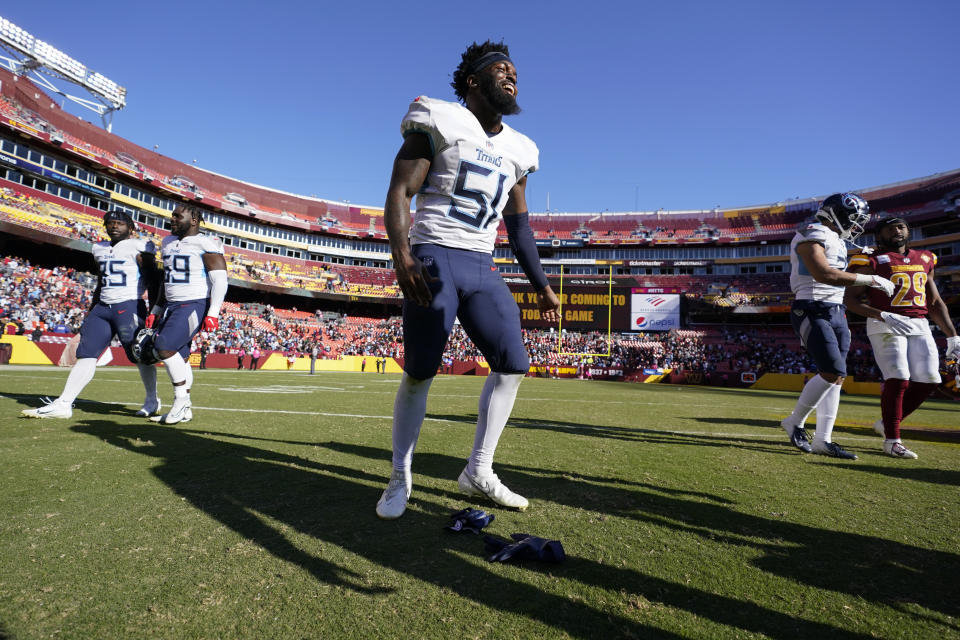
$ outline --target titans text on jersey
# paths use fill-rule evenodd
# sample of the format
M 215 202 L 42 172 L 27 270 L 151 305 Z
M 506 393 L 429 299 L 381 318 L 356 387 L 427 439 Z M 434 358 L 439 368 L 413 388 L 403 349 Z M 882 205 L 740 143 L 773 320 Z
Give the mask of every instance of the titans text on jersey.
M 422 133 L 429 138 L 434 154 L 430 172 L 416 199 L 416 215 L 410 230 L 410 241 L 412 245 L 428 243 L 459 249 L 492 253 L 502 212 L 511 190 L 521 178 L 538 169 L 539 152 L 534 142 L 504 123 L 500 132 L 489 136 L 472 112 L 460 104 L 421 96 L 412 103 L 401 124 L 401 134 Z

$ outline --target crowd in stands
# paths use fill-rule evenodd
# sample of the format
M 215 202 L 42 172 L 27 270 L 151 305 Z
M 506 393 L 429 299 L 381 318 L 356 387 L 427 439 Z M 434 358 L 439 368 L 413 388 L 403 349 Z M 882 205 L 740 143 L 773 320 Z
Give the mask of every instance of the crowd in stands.
M 0 326 L 12 326 L 15 333 L 32 334 L 35 330 L 73 333 L 77 331 L 92 303 L 92 293 L 97 279 L 90 274 L 60 267 L 49 269 L 36 267 L 21 259 L 7 256 L 0 261 Z
M 20 193 L 4 186 L 0 191 L 0 219 L 6 219 L 21 225 L 66 237 L 71 237 L 93 242 L 106 239 L 102 232 L 102 222 L 100 218 L 75 212 L 69 209 Z
M 654 369 L 679 369 L 691 372 L 805 373 L 816 370 L 788 327 L 776 332 L 762 326 L 622 334 L 524 329 L 523 338 L 533 365 L 553 367 L 604 367 L 631 370 Z M 233 353 L 240 349 L 282 352 L 289 355 L 336 359 L 348 355 L 403 358 L 402 325 L 398 317 L 385 319 L 349 317 L 341 314 L 278 309 L 257 303 L 238 304 L 226 302 L 217 331 L 199 333 L 193 343 L 194 352 Z M 90 305 L 97 277 L 63 267 L 41 268 L 10 255 L 0 260 L 0 326 L 20 334 L 43 332 L 76 333 Z M 858 380 L 880 380 L 880 375 L 867 342 L 856 338 L 848 359 L 848 370 Z M 453 328 L 443 360 L 468 361 L 483 357 L 458 323 Z
M 283 287 L 365 297 L 398 298 L 402 295 L 391 270 L 330 264 L 308 266 L 302 261 L 276 259 L 258 260 L 255 253 L 226 246 L 225 251 L 230 276 L 237 279 Z M 95 242 L 107 239 L 102 226 L 102 219 L 52 202 L 33 197 L 3 186 L 0 190 L 0 217 L 20 225 L 65 237 Z M 166 232 L 142 224 L 138 226 L 138 237 L 151 240 L 158 249 Z

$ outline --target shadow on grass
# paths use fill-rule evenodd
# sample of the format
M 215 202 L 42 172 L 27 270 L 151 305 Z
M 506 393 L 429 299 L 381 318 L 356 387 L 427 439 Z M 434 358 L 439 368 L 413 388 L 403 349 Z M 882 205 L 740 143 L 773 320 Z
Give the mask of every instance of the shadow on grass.
M 697 501 L 703 494 L 687 494 L 648 484 L 605 478 L 576 476 L 520 465 L 498 464 L 498 470 L 509 472 L 509 485 L 522 494 L 573 507 L 639 521 L 706 538 L 709 542 L 751 547 L 762 554 L 752 563 L 759 569 L 824 590 L 843 592 L 882 604 L 913 603 L 955 617 L 960 611 L 960 605 L 942 585 L 951 584 L 960 556 L 907 545 L 879 538 L 839 532 L 746 514 L 723 505 L 729 501 L 706 495 L 710 502 Z M 679 608 L 722 624 L 734 626 L 776 638 L 819 637 L 861 637 L 855 633 L 770 610 L 756 604 L 706 592 L 632 570 L 571 558 L 573 570 L 563 570 L 566 577 L 607 589 L 642 594 L 647 600 Z M 421 453 L 416 456 L 416 473 L 438 478 L 453 478 L 463 464 L 462 460 L 439 454 Z M 383 459 L 390 453 L 377 448 L 339 443 L 324 443 L 326 447 L 360 456 Z
M 418 493 L 418 510 L 409 510 L 399 522 L 382 522 L 375 516 L 374 507 L 385 480 L 355 469 L 321 463 L 301 457 L 218 439 L 205 434 L 156 425 L 120 425 L 106 421 L 88 421 L 71 429 L 97 437 L 108 443 L 161 461 L 150 471 L 190 503 L 275 556 L 309 571 L 318 581 L 373 595 L 394 592 L 395 585 L 378 585 L 354 571 L 291 544 L 282 530 L 267 523 L 266 518 L 357 554 L 371 562 L 456 593 L 479 604 L 534 619 L 575 637 L 680 637 L 621 616 L 614 615 L 476 567 L 460 554 L 476 555 L 483 546 L 477 538 L 452 535 L 442 529 L 450 510 Z M 447 457 L 441 463 L 442 476 L 457 477 L 463 461 Z M 362 483 L 376 480 L 376 489 Z
M 789 448 L 772 444 L 769 439 L 756 439 L 699 433 L 686 433 L 660 429 L 651 429 L 589 424 L 565 421 L 533 419 L 511 417 L 508 425 L 512 428 L 552 431 L 571 435 L 586 436 L 649 444 L 664 444 L 721 447 L 732 447 L 762 451 L 768 453 L 793 455 L 794 451 Z M 476 424 L 476 416 L 453 415 L 430 413 L 427 418 L 467 424 Z M 764 422 L 762 426 L 769 426 L 770 422 Z
M 74 402 L 74 409 L 105 416 L 118 416 L 131 417 L 140 406 L 126 405 L 119 403 L 110 403 L 91 400 L 79 399 Z M 53 400 L 55 396 L 40 394 L 20 394 L 5 393 L 1 395 L 15 400 L 25 408 L 37 408 L 46 404 L 46 399 Z
M 835 463 L 835 466 L 844 467 L 852 471 L 878 474 L 893 478 L 910 480 L 940 485 L 955 486 L 960 486 L 960 471 L 925 468 L 914 465 L 918 463 L 911 461 L 904 461 L 900 464 L 886 465 L 876 465 L 852 463 Z M 885 460 L 889 460 L 888 455 L 879 452 L 875 454 Z
M 489 571 L 461 557 L 481 553 L 479 540 L 442 531 L 449 508 L 432 500 L 430 492 L 417 489 L 416 506 L 397 522 L 379 522 L 373 508 L 385 480 L 365 472 L 249 445 L 251 438 L 184 430 L 156 425 L 122 425 L 94 419 L 72 429 L 96 437 L 112 445 L 158 460 L 151 472 L 196 507 L 279 558 L 308 570 L 317 580 L 376 596 L 394 591 L 394 585 L 376 585 L 354 571 L 289 543 L 283 531 L 267 523 L 266 518 L 364 557 L 371 562 L 457 594 L 480 605 L 532 619 L 573 637 L 681 637 L 637 621 L 626 601 L 621 615 L 607 607 L 603 610 L 501 575 L 502 570 L 492 564 Z M 719 595 L 625 568 L 616 568 L 586 559 L 573 558 L 567 563 L 548 569 L 553 576 L 615 592 L 675 607 L 719 623 L 778 638 L 812 637 L 867 638 L 824 622 L 807 620 L 733 597 Z M 703 494 L 690 494 L 697 499 L 679 499 L 652 485 L 635 484 L 628 488 L 609 486 L 609 478 L 575 479 L 544 470 L 505 466 L 523 489 L 573 505 L 584 505 L 633 518 L 700 529 L 707 526 L 722 532 L 736 527 L 741 515 L 725 507 L 700 503 Z M 463 459 L 426 453 L 417 457 L 417 472 L 453 481 L 462 469 Z M 822 544 L 828 532 L 761 522 L 753 527 L 777 527 L 769 535 L 812 538 L 811 545 Z M 383 461 L 389 460 L 389 450 L 326 442 L 328 449 Z M 525 570 L 546 571 L 539 566 L 524 566 Z
M 885 539 L 824 529 L 777 519 L 765 518 L 732 510 L 721 505 L 664 495 L 656 491 L 641 492 L 613 487 L 603 487 L 587 482 L 575 487 L 561 475 L 548 471 L 537 474 L 527 467 L 499 466 L 526 476 L 515 484 L 531 495 L 543 495 L 555 500 L 612 515 L 644 521 L 715 541 L 753 548 L 763 553 L 751 563 L 760 569 L 825 590 L 843 592 L 882 604 L 911 603 L 954 617 L 960 614 L 960 604 L 946 585 L 953 583 L 960 558 L 958 554 L 926 549 Z M 806 637 L 806 633 L 799 633 L 794 637 Z

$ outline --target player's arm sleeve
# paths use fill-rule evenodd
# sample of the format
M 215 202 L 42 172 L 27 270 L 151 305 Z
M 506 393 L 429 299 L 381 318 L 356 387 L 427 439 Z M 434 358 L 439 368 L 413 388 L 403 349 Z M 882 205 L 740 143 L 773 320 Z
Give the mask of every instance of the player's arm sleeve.
M 207 271 L 207 277 L 210 289 L 210 303 L 207 315 L 215 318 L 219 315 L 228 287 L 228 279 L 222 241 L 218 237 L 208 236 L 203 240 L 203 261 Z
M 162 283 L 162 272 L 158 267 L 156 261 L 156 247 L 154 242 L 147 240 L 139 248 L 139 253 L 137 257 L 137 261 L 141 275 L 143 279 L 148 298 L 148 308 L 152 308 L 153 305 L 157 303 Z
M 228 288 L 228 282 L 227 271 L 222 269 L 208 271 L 207 276 L 210 287 L 210 303 L 207 315 L 215 318 L 218 317 Z
M 539 293 L 550 284 L 542 268 L 533 233 L 529 223 L 529 215 L 527 211 L 504 215 L 504 223 L 507 230 L 510 246 L 517 260 L 531 284 Z
M 99 268 L 99 264 L 97 264 L 97 268 L 96 273 L 97 283 L 95 288 L 91 296 L 91 305 L 89 311 L 92 311 L 95 306 L 99 303 L 102 288 L 102 284 L 103 278 Z

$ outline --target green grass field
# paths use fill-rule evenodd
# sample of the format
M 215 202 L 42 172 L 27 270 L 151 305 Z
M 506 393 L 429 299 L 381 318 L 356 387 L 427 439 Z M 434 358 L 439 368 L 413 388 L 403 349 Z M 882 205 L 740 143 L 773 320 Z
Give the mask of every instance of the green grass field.
M 471 501 L 459 495 L 455 482 L 472 444 L 479 377 L 439 377 L 434 384 L 414 465 L 414 489 L 409 510 L 398 522 L 379 521 L 373 509 L 390 471 L 390 417 L 397 375 L 197 371 L 193 393 L 194 421 L 166 428 L 132 416 L 143 396 L 135 369 L 101 369 L 75 406 L 73 420 L 21 420 L 19 412 L 61 392 L 66 370 L 4 367 L 0 372 L 0 638 L 897 638 L 960 638 L 960 446 L 950 433 L 905 431 L 905 441 L 920 457 L 912 462 L 885 457 L 869 425 L 880 415 L 878 398 L 843 397 L 835 440 L 861 457 L 853 462 L 802 454 L 789 446 L 778 422 L 793 406 L 794 394 L 533 378 L 524 382 L 494 465 L 504 482 L 532 501 L 525 514 Z M 487 563 L 480 537 L 444 531 L 450 512 L 472 504 L 497 515 L 487 532 L 503 536 L 520 531 L 562 541 L 569 557 L 563 565 Z M 908 421 L 911 425 L 960 430 L 960 405 L 931 400 Z M 161 393 L 168 404 L 172 393 L 161 371 Z

